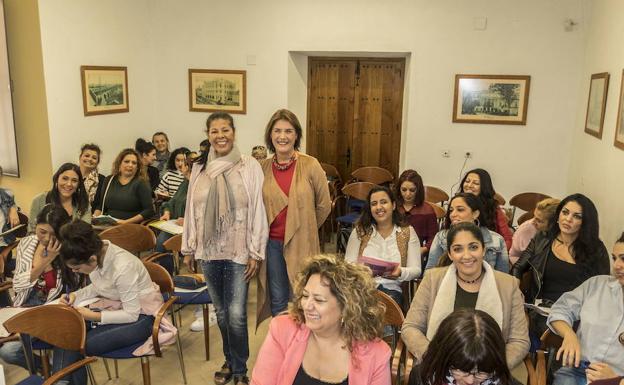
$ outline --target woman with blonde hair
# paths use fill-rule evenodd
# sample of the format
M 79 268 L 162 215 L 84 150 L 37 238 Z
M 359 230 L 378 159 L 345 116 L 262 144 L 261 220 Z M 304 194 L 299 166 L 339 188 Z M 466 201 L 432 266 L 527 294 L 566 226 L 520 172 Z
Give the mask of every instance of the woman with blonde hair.
M 560 199 L 550 198 L 546 198 L 537 203 L 533 214 L 533 218 L 522 223 L 518 228 L 513 235 L 513 239 L 511 248 L 509 252 L 509 260 L 512 265 L 518 260 L 531 241 L 538 232 L 546 232 L 560 202 Z
M 259 309 L 258 320 L 267 318 L 270 303 L 270 314 L 274 316 L 286 309 L 290 298 L 290 284 L 300 269 L 303 258 L 320 253 L 318 229 L 325 221 L 331 210 L 331 202 L 326 175 L 319 162 L 313 157 L 299 152 L 302 136 L 302 128 L 295 114 L 288 110 L 280 109 L 273 114 L 265 129 L 265 141 L 267 148 L 275 155 L 261 162 L 264 174 L 263 196 L 270 228 L 267 249 L 267 265 L 261 269 L 258 296 Z
M 94 217 L 105 214 L 116 218 L 118 224 L 131 223 L 139 223 L 154 216 L 154 210 L 151 195 L 151 190 L 145 172 L 145 168 L 140 166 L 140 159 L 139 155 L 135 150 L 128 148 L 121 151 L 116 158 L 113 164 L 111 175 L 106 178 L 104 186 L 104 192 L 101 200 L 97 202 L 94 213 Z
M 348 384 L 390 385 L 389 359 L 391 352 L 389 346 L 379 338 L 382 329 L 384 309 L 377 296 L 375 283 L 366 267 L 346 262 L 343 258 L 332 255 L 318 255 L 305 260 L 294 284 L 294 297 L 288 314 L 277 316 L 271 322 L 269 333 L 260 350 L 254 369 L 251 382 L 257 385 Z

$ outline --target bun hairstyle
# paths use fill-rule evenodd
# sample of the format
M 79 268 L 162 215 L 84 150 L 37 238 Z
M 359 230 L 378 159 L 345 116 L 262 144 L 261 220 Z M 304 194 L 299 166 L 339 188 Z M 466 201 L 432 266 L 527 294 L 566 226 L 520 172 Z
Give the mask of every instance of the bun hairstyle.
M 88 262 L 92 255 L 98 256 L 98 265 L 100 265 L 100 254 L 103 246 L 103 242 L 95 232 L 90 224 L 77 219 L 62 226 L 60 230 L 60 238 L 62 242 L 61 247 L 60 255 L 64 263 L 83 264 Z
M 138 138 L 135 143 L 135 149 L 141 156 L 149 154 L 151 152 L 156 150 L 156 147 L 150 142 L 146 141 L 142 138 Z

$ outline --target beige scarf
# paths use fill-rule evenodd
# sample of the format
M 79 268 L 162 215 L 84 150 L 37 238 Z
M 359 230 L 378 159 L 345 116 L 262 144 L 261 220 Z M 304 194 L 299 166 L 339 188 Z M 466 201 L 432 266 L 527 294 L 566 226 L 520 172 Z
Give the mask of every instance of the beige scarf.
M 205 219 L 204 238 L 209 244 L 217 241 L 228 227 L 233 224 L 235 217 L 235 203 L 232 191 L 225 177 L 225 173 L 232 169 L 237 163 L 241 161 L 241 153 L 235 145 L 227 156 L 217 157 L 213 148 L 211 148 L 208 157 L 205 171 L 211 180 L 210 188 L 209 188 L 205 210 Z
M 97 169 L 93 169 L 88 175 L 84 176 L 84 186 L 86 191 L 87 191 L 89 203 L 92 205 L 96 194 L 99 182 L 99 177 Z

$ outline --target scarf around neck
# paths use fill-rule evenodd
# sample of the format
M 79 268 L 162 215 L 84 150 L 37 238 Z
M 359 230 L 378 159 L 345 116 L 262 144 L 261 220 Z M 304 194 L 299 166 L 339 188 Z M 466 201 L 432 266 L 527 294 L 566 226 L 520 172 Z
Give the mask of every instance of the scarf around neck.
M 98 170 L 94 169 L 85 176 L 83 181 L 86 192 L 87 191 L 89 203 L 92 205 L 98 188 L 99 180 Z
M 237 163 L 241 161 L 241 154 L 235 144 L 229 154 L 221 157 L 217 157 L 213 148 L 210 149 L 205 170 L 211 181 L 206 203 L 204 216 L 205 220 L 204 234 L 204 238 L 208 243 L 212 243 L 220 239 L 225 230 L 234 222 L 235 217 L 234 213 L 236 204 L 231 189 L 225 176 L 226 172 L 232 169 Z

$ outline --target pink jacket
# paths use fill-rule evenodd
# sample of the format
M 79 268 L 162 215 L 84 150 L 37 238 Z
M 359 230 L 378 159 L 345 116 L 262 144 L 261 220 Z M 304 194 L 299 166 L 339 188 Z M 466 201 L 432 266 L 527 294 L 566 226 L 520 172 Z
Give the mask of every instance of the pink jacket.
M 298 326 L 289 315 L 282 315 L 274 318 L 271 322 L 269 332 L 261 348 L 253 370 L 251 381 L 251 385 L 291 385 L 301 365 L 306 349 L 310 331 L 304 324 Z M 388 345 L 380 339 L 368 342 L 358 342 L 354 344 L 349 367 L 348 380 L 349 385 L 390 385 L 391 381 L 389 360 L 391 355 L 391 351 Z

